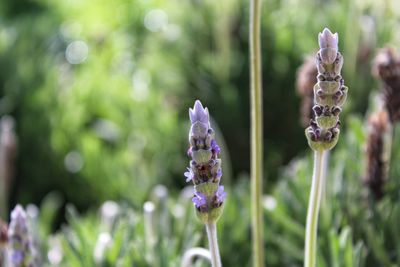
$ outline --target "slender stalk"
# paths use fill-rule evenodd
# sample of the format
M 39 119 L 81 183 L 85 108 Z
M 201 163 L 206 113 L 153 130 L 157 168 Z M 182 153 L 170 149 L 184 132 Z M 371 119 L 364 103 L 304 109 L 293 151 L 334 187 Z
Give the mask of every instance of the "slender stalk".
M 201 257 L 210 261 L 211 261 L 211 256 L 209 250 L 202 248 L 198 247 L 194 247 L 186 251 L 182 258 L 181 267 L 192 267 L 195 258 Z
M 263 224 L 262 202 L 263 154 L 263 145 L 262 130 L 263 126 L 262 121 L 262 81 L 261 52 L 260 29 L 261 7 L 261 0 L 250 0 L 250 59 L 251 85 L 251 201 L 252 221 L 253 265 L 255 267 L 260 267 L 264 266 Z
M 210 249 L 212 267 L 222 267 L 219 250 L 217 238 L 216 222 L 210 222 L 206 224 L 206 226 L 207 234 L 209 242 L 209 251 Z
M 314 157 L 314 166 L 312 184 L 310 195 L 309 202 L 307 217 L 306 235 L 305 246 L 305 254 L 304 267 L 316 267 L 316 251 L 318 219 L 319 210 L 324 182 L 325 175 L 324 174 L 324 159 L 327 155 L 327 151 L 315 151 Z

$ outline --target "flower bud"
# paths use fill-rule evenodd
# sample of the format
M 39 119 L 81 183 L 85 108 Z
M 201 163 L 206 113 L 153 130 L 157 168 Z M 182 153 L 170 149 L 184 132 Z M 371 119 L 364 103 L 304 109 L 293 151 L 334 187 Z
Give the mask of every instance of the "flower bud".
M 331 64 L 335 61 L 338 51 L 338 35 L 337 33 L 333 34 L 332 33 L 329 29 L 325 28 L 322 33 L 319 33 L 318 38 L 318 40 L 320 48 L 320 52 L 321 58 L 324 64 L 330 65 Z

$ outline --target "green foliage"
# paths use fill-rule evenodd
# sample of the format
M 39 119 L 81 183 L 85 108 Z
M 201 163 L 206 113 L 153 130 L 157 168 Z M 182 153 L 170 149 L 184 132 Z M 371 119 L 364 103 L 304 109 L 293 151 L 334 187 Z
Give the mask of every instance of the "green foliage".
M 90 213 L 82 217 L 78 216 L 74 208 L 68 207 L 68 226 L 64 226 L 62 231 L 50 239 L 44 255 L 50 255 L 47 250 L 59 249 L 62 256 L 61 266 L 178 266 L 183 254 L 187 249 L 197 246 L 207 247 L 203 226 L 196 218 L 190 199 L 192 195 L 192 188 L 188 187 L 177 197 L 169 196 L 166 188 L 158 185 L 151 193 L 150 202 L 145 202 L 143 210 L 124 204 L 118 206 L 119 211 L 111 220 L 103 206 L 98 213 Z M 318 266 L 350 267 L 399 266 L 399 228 L 400 210 L 398 190 L 399 169 L 393 163 L 383 198 L 379 202 L 368 197 L 367 190 L 363 183 L 365 167 L 365 156 L 362 150 L 366 140 L 366 127 L 359 117 L 349 117 L 338 145 L 330 154 L 330 162 L 319 222 L 318 247 Z M 265 196 L 264 203 L 266 223 L 265 241 L 266 266 L 302 266 L 306 215 L 312 172 L 311 151 L 309 155 L 295 159 L 283 171 L 276 189 L 272 195 Z M 228 266 L 250 266 L 251 261 L 250 224 L 250 202 L 248 177 L 243 177 L 229 190 L 224 213 L 218 223 L 218 234 L 223 265 Z M 49 224 L 50 215 L 57 205 L 53 195 L 43 202 L 41 209 L 41 222 L 45 225 Z M 100 238 L 106 232 L 113 240 L 104 250 L 104 256 L 96 258 L 95 254 Z M 399 151 L 400 139 L 397 135 L 393 151 Z M 195 266 L 208 266 L 203 260 L 198 260 Z M 395 152 L 391 163 L 398 161 L 399 153 Z M 42 241 L 48 238 L 42 235 Z M 46 266 L 52 266 L 49 261 Z
M 367 196 L 367 189 L 362 182 L 365 174 L 365 156 L 363 152 L 366 136 L 366 128 L 359 118 L 350 117 L 346 125 L 346 134 L 342 136 L 337 148 L 332 151 L 329 165 L 327 181 L 323 195 L 319 224 L 318 247 L 318 266 L 395 266 L 399 265 L 398 244 L 398 238 L 399 225 L 393 221 L 400 215 L 399 210 L 398 194 L 399 172 L 395 172 L 396 167 L 393 165 L 384 198 L 378 202 Z M 312 169 L 312 162 L 311 158 L 296 159 L 286 171 L 274 194 L 277 205 L 275 209 L 266 212 L 268 230 L 266 234 L 267 244 L 267 250 L 272 257 L 268 260 L 269 266 L 302 266 L 303 255 L 305 218 L 307 212 L 308 196 L 311 185 Z M 400 139 L 396 138 L 395 149 L 400 147 Z M 392 163 L 398 161 L 397 155 L 392 157 Z M 397 188 L 394 194 L 390 188 Z

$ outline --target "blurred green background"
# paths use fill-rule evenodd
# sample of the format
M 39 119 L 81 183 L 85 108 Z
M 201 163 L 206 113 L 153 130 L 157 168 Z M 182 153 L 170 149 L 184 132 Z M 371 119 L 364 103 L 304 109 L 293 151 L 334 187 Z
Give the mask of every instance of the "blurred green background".
M 14 178 L 10 194 L 10 208 L 17 203 L 35 203 L 39 205 L 49 192 L 56 191 L 61 195 L 60 208 L 71 202 L 79 211 L 93 213 L 106 199 L 122 202 L 135 212 L 140 213 L 144 202 L 151 199 L 154 186 L 162 184 L 168 189 L 171 204 L 175 202 L 185 185 L 183 173 L 187 164 L 188 108 L 199 98 L 209 109 L 223 149 L 224 182 L 230 189 L 225 217 L 220 224 L 222 257 L 226 266 L 249 266 L 250 248 L 248 241 L 250 229 L 247 219 L 235 228 L 235 218 L 249 216 L 249 108 L 248 2 L 236 0 L 90 0 L 8 0 L 0 2 L 0 115 L 14 116 L 18 146 Z M 308 149 L 300 116 L 300 98 L 295 91 L 296 72 L 306 56 L 317 52 L 317 34 L 325 27 L 339 33 L 339 47 L 345 57 L 343 76 L 350 90 L 342 118 L 343 132 L 342 145 L 332 153 L 337 165 L 363 155 L 365 136 L 364 115 L 369 107 L 370 93 L 376 91 L 378 84 L 371 76 L 371 62 L 378 48 L 388 44 L 400 46 L 400 1 L 346 0 L 336 1 L 264 0 L 263 4 L 262 39 L 264 93 L 265 193 L 272 195 L 280 208 L 272 215 L 266 214 L 267 263 L 271 266 L 301 266 L 302 232 L 305 217 L 311 168 Z M 348 198 L 326 209 L 341 215 L 335 225 L 326 224 L 326 240 L 338 245 L 324 251 L 325 266 L 363 266 L 367 265 L 336 261 L 346 250 L 353 258 L 353 250 L 345 246 L 348 242 L 359 247 L 354 257 L 369 258 L 371 266 L 394 266 L 387 262 L 399 262 L 398 245 L 386 260 L 385 247 L 377 248 L 377 256 L 373 256 L 365 238 L 378 224 L 366 226 L 366 232 L 353 230 L 357 220 L 366 217 L 348 212 Z M 184 250 L 192 245 L 205 244 L 203 239 L 189 235 L 187 244 L 179 243 L 175 251 L 160 255 L 160 262 L 151 264 L 144 259 L 136 266 L 175 266 Z M 357 201 L 363 194 L 362 183 L 363 167 L 361 160 L 351 174 L 342 179 Z M 76 228 L 93 225 L 96 214 L 80 219 L 73 215 Z M 399 214 L 398 196 L 391 196 L 387 204 Z M 300 162 L 302 175 L 293 171 L 294 162 Z M 175 225 L 169 235 L 184 231 Z M 294 190 L 304 201 L 293 199 Z M 190 214 L 191 219 L 201 234 L 201 228 Z M 114 266 L 118 257 L 114 255 L 109 266 Z M 99 266 L 88 260 L 83 266 Z M 352 166 L 337 166 L 337 172 Z M 140 215 L 136 221 L 139 226 L 144 219 Z M 377 235 L 389 235 L 398 228 Z M 54 230 L 54 224 L 49 222 L 48 231 Z M 80 266 L 78 259 L 76 265 L 70 262 L 65 266 Z M 391 174 L 398 179 L 399 170 Z M 94 242 L 98 233 L 92 233 Z M 275 252 L 269 255 L 268 248 Z M 237 251 L 236 257 L 229 254 Z

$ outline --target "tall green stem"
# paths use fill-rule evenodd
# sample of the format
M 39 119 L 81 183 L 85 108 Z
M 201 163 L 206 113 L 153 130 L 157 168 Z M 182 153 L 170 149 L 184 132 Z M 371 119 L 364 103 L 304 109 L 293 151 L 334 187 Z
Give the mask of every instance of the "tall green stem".
M 249 37 L 250 45 L 250 61 L 251 83 L 251 190 L 252 232 L 253 254 L 253 267 L 260 267 L 264 266 L 263 223 L 262 204 L 262 198 L 263 158 L 263 145 L 262 130 L 263 126 L 262 121 L 262 81 L 261 52 L 260 29 L 261 7 L 261 0 L 250 0 L 250 33 Z
M 219 249 L 218 245 L 217 236 L 216 223 L 214 222 L 210 222 L 206 224 L 206 228 L 209 242 L 209 251 L 210 249 L 212 267 L 222 267 L 220 257 Z
M 311 190 L 309 199 L 309 203 L 307 217 L 306 235 L 305 246 L 305 254 L 304 267 L 316 267 L 316 252 L 318 220 L 319 209 L 320 205 L 322 192 L 323 188 L 325 175 L 324 174 L 324 159 L 327 155 L 327 151 L 315 151 L 314 160 L 314 166 L 312 182 Z

